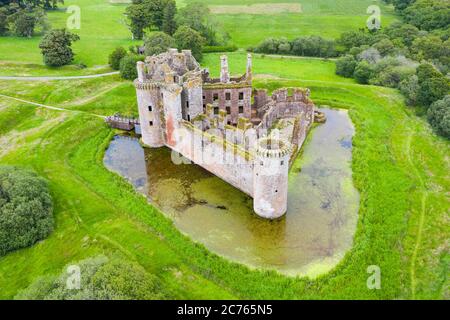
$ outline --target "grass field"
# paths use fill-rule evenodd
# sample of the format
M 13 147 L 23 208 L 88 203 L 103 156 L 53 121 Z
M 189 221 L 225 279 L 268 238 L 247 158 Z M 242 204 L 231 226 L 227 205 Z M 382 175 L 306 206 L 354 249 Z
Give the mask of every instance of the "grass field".
M 195 244 L 178 232 L 169 220 L 153 208 L 120 177 L 106 170 L 102 163 L 103 152 L 114 133 L 95 114 L 109 114 L 116 111 L 132 114 L 136 110 L 134 90 L 131 83 L 112 77 L 99 79 L 34 83 L 1 81 L 0 88 L 2 94 L 67 109 L 63 111 L 51 110 L 0 97 L 0 163 L 32 168 L 48 179 L 55 202 L 56 229 L 50 237 L 31 248 L 17 251 L 0 259 L 0 298 L 11 298 L 37 276 L 57 272 L 67 263 L 100 253 L 110 255 L 119 253 L 126 259 L 135 260 L 147 270 L 161 278 L 167 290 L 176 298 L 273 298 L 278 299 L 325 298 L 366 299 L 449 298 L 447 273 L 449 257 L 446 246 L 448 226 L 449 154 L 449 142 L 435 136 L 424 121 L 416 116 L 405 106 L 399 93 L 391 89 L 358 85 L 334 75 L 333 63 L 307 59 L 285 59 L 255 58 L 256 86 L 272 89 L 282 86 L 305 86 L 310 88 L 315 103 L 348 109 L 356 128 L 352 165 L 355 184 L 361 195 L 359 221 L 353 248 L 335 270 L 315 280 L 283 277 L 272 272 L 251 271 L 243 266 L 231 263 L 209 252 L 201 245 Z M 370 290 L 366 287 L 367 269 L 371 265 L 379 265 L 382 273 L 382 290 Z M 233 73 L 242 72 L 245 54 L 230 54 L 230 66 Z M 204 63 L 217 73 L 218 55 L 207 55 Z
M 383 5 L 382 0 L 306 0 L 302 1 L 286 0 L 249 0 L 235 1 L 200 0 L 209 5 L 238 5 L 271 4 L 287 3 L 300 4 L 302 9 L 302 13 L 233 14 L 215 14 L 214 18 L 219 27 L 229 33 L 234 44 L 241 48 L 257 45 L 260 41 L 269 36 L 293 38 L 303 35 L 319 35 L 329 38 L 337 38 L 342 32 L 354 29 L 363 28 L 368 17 L 366 10 L 370 4 L 378 4 L 382 10 L 382 23 L 387 24 L 395 19 L 392 13 L 392 9 Z M 127 5 L 111 4 L 106 0 L 66 0 L 63 8 L 48 13 L 49 20 L 54 28 L 64 27 L 69 16 L 64 9 L 70 5 L 78 5 L 81 9 L 81 29 L 76 31 L 82 39 L 73 45 L 76 55 L 75 64 L 83 63 L 90 67 L 107 64 L 107 58 L 111 51 L 118 46 L 123 46 L 127 48 L 131 45 L 141 44 L 141 41 L 132 41 L 130 33 L 123 22 L 124 18 L 123 13 Z M 13 37 L 0 37 L 0 60 L 42 64 L 42 58 L 38 46 L 40 38 L 36 36 L 30 39 Z M 183 6 L 185 2 L 178 0 L 178 6 Z M 1 68 L 0 75 L 4 75 Z

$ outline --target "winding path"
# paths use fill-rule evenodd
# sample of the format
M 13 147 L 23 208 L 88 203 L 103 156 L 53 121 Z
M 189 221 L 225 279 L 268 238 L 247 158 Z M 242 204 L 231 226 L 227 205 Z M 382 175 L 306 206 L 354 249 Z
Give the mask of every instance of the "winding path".
M 25 81 L 41 81 L 62 80 L 69 80 L 86 79 L 97 78 L 115 75 L 120 73 L 118 71 L 114 71 L 114 72 L 105 73 L 101 74 L 85 75 L 81 76 L 39 76 L 35 77 L 31 76 L 0 76 L 0 80 L 4 80 Z

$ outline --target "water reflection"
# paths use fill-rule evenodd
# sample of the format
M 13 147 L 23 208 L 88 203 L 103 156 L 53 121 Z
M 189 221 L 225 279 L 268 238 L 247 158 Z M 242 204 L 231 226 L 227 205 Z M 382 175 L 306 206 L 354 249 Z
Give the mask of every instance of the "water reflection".
M 170 150 L 166 148 L 143 150 L 137 139 L 120 136 L 115 137 L 105 155 L 104 165 L 125 177 L 141 192 L 147 195 L 152 202 L 173 219 L 176 226 L 195 240 L 203 243 L 211 250 L 219 254 L 254 267 L 274 268 L 283 273 L 315 276 L 331 269 L 343 256 L 351 246 L 356 224 L 359 198 L 351 180 L 351 140 L 354 130 L 346 111 L 340 110 L 321 109 L 327 114 L 327 122 L 315 128 L 301 155 L 292 168 L 289 177 L 288 214 L 280 220 L 270 221 L 260 218 L 253 213 L 251 198 L 196 165 L 176 165 L 172 163 Z

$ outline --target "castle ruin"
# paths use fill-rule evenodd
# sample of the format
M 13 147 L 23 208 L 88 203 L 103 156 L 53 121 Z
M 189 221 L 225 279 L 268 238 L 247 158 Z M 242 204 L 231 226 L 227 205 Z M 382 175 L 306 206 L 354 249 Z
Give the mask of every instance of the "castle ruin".
M 248 54 L 246 71 L 242 76 L 232 77 L 229 72 L 227 56 L 221 56 L 221 69 L 219 78 L 211 78 L 208 69 L 202 69 L 189 50 L 170 49 L 166 52 L 155 56 L 147 57 L 145 62 L 137 62 L 138 77 L 134 82 L 136 90 L 142 139 L 144 145 L 153 148 L 167 146 L 183 157 L 199 165 L 253 198 L 255 213 L 264 218 L 275 219 L 285 214 L 287 210 L 288 178 L 289 167 L 300 149 L 316 116 L 323 117 L 315 109 L 308 90 L 299 88 L 277 89 L 270 97 L 265 90 L 253 90 L 252 85 L 252 56 Z

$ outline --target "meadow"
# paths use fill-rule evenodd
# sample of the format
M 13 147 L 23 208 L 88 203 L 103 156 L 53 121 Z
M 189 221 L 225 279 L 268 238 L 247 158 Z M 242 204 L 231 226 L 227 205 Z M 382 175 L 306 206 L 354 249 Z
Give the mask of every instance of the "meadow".
M 137 112 L 133 85 L 114 76 L 99 79 L 35 82 L 0 81 L 0 143 L 0 163 L 17 165 L 33 169 L 48 179 L 55 202 L 56 229 L 50 237 L 30 248 L 14 252 L 0 259 L 0 298 L 11 298 L 38 276 L 58 272 L 68 263 L 98 254 L 117 255 L 138 262 L 149 272 L 156 274 L 173 297 L 190 299 L 194 298 L 353 299 L 369 299 L 448 298 L 448 255 L 445 248 L 447 224 L 445 213 L 450 209 L 447 196 L 450 182 L 449 143 L 435 135 L 424 120 L 415 116 L 405 105 L 400 94 L 393 89 L 359 85 L 335 75 L 333 62 L 310 59 L 282 59 L 267 57 L 255 57 L 256 86 L 272 90 L 281 86 L 301 86 L 310 88 L 315 104 L 348 109 L 356 130 L 353 145 L 353 180 L 361 195 L 359 220 L 353 248 L 333 271 L 316 279 L 284 277 L 274 272 L 250 270 L 244 266 L 229 262 L 182 235 L 164 215 L 154 208 L 124 180 L 104 167 L 102 161 L 104 151 L 114 134 L 97 115 L 106 115 L 118 111 L 128 114 Z M 367 268 L 372 265 L 380 266 L 382 274 L 381 290 L 371 290 L 366 287 Z M 230 54 L 230 67 L 233 73 L 243 73 L 244 53 Z M 218 54 L 205 56 L 204 64 L 217 74 Z M 9 96 L 65 109 L 60 111 L 35 106 L 8 98 Z
M 256 45 L 267 37 L 286 37 L 290 39 L 304 35 L 318 35 L 328 38 L 337 38 L 343 31 L 354 30 L 365 27 L 366 21 L 369 16 L 366 12 L 368 6 L 374 4 L 380 6 L 382 14 L 382 24 L 387 25 L 395 19 L 392 8 L 387 6 L 380 0 L 305 0 L 301 1 L 287 0 L 244 0 L 240 1 L 232 0 L 225 1 L 209 0 L 199 0 L 213 7 L 218 5 L 233 6 L 237 5 L 242 6 L 259 4 L 264 5 L 285 3 L 300 4 L 301 12 L 284 12 L 274 13 L 269 11 L 252 14 L 251 10 L 247 13 L 229 14 L 226 9 L 219 14 L 214 14 L 213 19 L 218 28 L 230 34 L 232 43 L 243 49 Z M 80 35 L 81 40 L 73 44 L 73 48 L 76 55 L 74 64 L 83 64 L 91 67 L 107 64 L 107 58 L 114 48 L 121 46 L 127 48 L 132 45 L 140 45 L 143 41 L 133 41 L 125 23 L 125 18 L 123 14 L 127 4 L 112 4 L 107 0 L 66 0 L 64 6 L 57 10 L 48 12 L 49 21 L 54 28 L 64 27 L 70 15 L 64 9 L 71 5 L 78 5 L 81 9 L 81 30 L 73 30 Z M 36 36 L 30 39 L 14 37 L 0 37 L 0 61 L 24 62 L 42 65 L 42 57 L 38 48 L 40 37 Z M 178 6 L 183 6 L 186 1 L 178 1 Z M 1 68 L 0 75 L 5 75 Z

